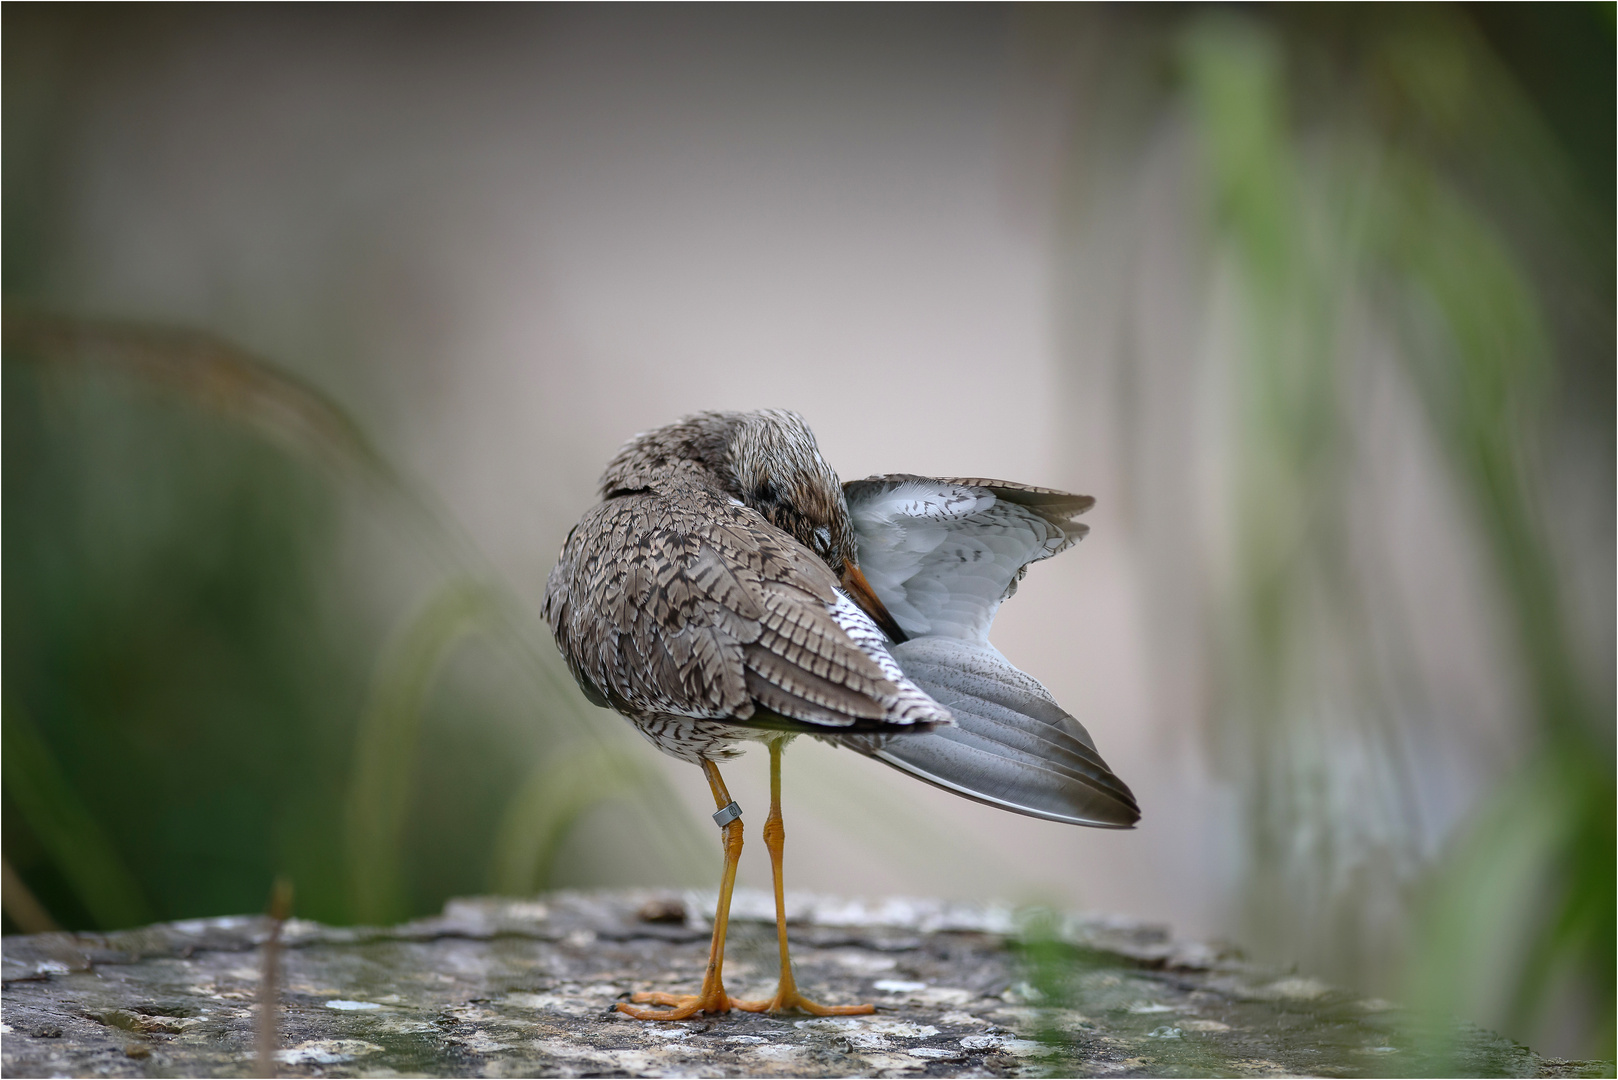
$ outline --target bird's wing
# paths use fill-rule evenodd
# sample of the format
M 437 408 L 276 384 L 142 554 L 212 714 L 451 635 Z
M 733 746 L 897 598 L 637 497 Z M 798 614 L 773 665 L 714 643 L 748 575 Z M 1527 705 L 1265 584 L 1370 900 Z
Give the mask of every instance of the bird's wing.
M 545 614 L 572 672 L 591 699 L 631 715 L 671 714 L 792 730 L 867 730 L 949 723 L 948 713 L 908 681 L 880 644 L 884 638 L 865 614 L 838 591 L 836 578 L 810 551 L 750 509 L 702 489 L 669 492 L 640 491 L 609 499 L 588 512 L 570 535 L 546 589 Z
M 907 677 L 951 712 L 957 725 L 895 739 L 873 734 L 839 740 L 902 771 L 966 797 L 1031 816 L 1084 825 L 1127 829 L 1139 819 L 1139 811 L 1130 789 L 1109 770 L 1080 721 L 1061 708 L 1039 681 L 1014 667 L 986 639 L 999 604 L 1011 595 L 1028 564 L 1065 550 L 1088 531 L 1076 518 L 1093 505 L 1093 498 L 996 481 L 892 475 L 844 484 L 858 542 L 860 567 L 876 594 L 911 638 L 889 648 Z
M 1074 824 L 1114 828 L 1130 828 L 1141 816 L 1131 790 L 1108 767 L 1081 723 L 1064 710 L 1037 680 L 1012 666 L 997 650 L 951 637 L 913 638 L 891 650 L 907 676 L 953 714 L 956 725 L 898 738 L 867 734 L 839 740 L 902 771 L 963 796 L 1026 815 Z
M 843 486 L 858 541 L 860 570 L 901 628 L 911 637 L 942 635 L 986 644 L 989 626 L 1000 603 L 1013 593 L 1026 565 L 1069 548 L 1089 530 L 1076 519 L 1095 502 L 1089 497 L 998 481 L 926 477 L 896 473 L 847 483 Z

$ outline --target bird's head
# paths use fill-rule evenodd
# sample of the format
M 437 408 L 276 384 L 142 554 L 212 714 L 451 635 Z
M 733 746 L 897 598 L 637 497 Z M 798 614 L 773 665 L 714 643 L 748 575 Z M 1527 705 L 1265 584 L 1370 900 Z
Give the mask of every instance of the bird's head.
M 678 478 L 703 484 L 747 506 L 816 554 L 841 580 L 845 589 L 896 641 L 904 637 L 858 569 L 856 540 L 845 496 L 837 474 L 820 454 L 813 434 L 801 416 L 788 410 L 769 409 L 750 412 L 709 412 L 692 415 L 666 427 L 637 436 L 611 461 L 600 485 L 604 497 L 639 489 L 653 489 Z
M 728 414 L 732 421 L 726 448 L 725 475 L 727 493 L 766 518 L 771 524 L 795 537 L 838 573 L 857 561 L 857 548 L 848 508 L 839 478 L 820 453 L 813 434 L 799 414 L 783 410 L 762 410 L 755 412 Z

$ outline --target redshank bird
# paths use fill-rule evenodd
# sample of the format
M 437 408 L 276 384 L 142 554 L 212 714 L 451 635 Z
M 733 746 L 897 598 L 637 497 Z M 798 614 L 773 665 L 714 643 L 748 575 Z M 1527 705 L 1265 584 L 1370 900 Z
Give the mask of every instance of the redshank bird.
M 819 1015 L 869 1013 L 871 1005 L 824 1006 L 798 993 L 789 958 L 784 904 L 781 754 L 799 733 L 845 745 L 949 791 L 1016 812 L 1081 825 L 1128 829 L 1140 817 L 1132 794 L 1101 760 L 1088 733 L 1036 680 L 1012 666 L 987 640 L 993 616 L 1032 562 L 1067 549 L 1088 531 L 1077 519 L 1094 499 L 998 481 L 894 475 L 841 484 L 800 415 L 780 410 L 700 413 L 634 438 L 610 462 L 600 481 L 601 500 L 572 529 L 548 581 L 543 609 L 563 656 L 587 698 L 622 715 L 662 751 L 702 767 L 716 803 L 725 856 L 706 972 L 697 994 L 638 993 L 617 1008 L 639 1019 L 678 1020 L 703 1012 L 800 1010 Z M 778 993 L 766 1002 L 728 997 L 721 974 L 731 895 L 742 842 L 741 810 L 728 794 L 718 767 L 750 741 L 764 741 L 770 754 L 771 805 L 763 830 L 773 869 L 780 968 Z

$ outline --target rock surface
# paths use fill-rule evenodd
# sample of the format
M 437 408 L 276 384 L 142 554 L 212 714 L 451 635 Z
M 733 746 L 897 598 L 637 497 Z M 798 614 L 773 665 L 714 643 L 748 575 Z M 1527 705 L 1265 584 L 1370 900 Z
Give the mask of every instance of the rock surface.
M 293 920 L 284 925 L 276 1070 L 285 1076 L 631 1076 L 1418 1075 L 1601 1076 L 1606 1065 L 1548 1060 L 1488 1032 L 1455 1024 L 1442 1028 L 1448 1059 L 1424 1057 L 1434 1031 L 1421 1035 L 1399 1009 L 1173 940 L 1159 927 L 1077 916 L 1052 920 L 1046 952 L 1008 947 L 1016 930 L 1011 909 L 895 900 L 874 905 L 797 896 L 790 902 L 795 965 L 804 992 L 827 1003 L 874 1002 L 876 1016 L 823 1019 L 738 1013 L 678 1023 L 641 1023 L 609 1010 L 634 989 L 694 990 L 704 966 L 712 894 L 553 893 L 532 901 L 481 899 L 450 902 L 443 915 L 387 929 L 334 928 Z M 5 938 L 0 1050 L 4 1076 L 257 1076 L 255 1005 L 268 919 L 238 917 L 179 922 L 105 935 L 46 934 Z M 738 893 L 727 960 L 727 987 L 741 997 L 768 997 L 776 977 L 771 900 L 763 894 Z M 1060 995 L 1044 980 L 1055 962 L 1063 979 Z

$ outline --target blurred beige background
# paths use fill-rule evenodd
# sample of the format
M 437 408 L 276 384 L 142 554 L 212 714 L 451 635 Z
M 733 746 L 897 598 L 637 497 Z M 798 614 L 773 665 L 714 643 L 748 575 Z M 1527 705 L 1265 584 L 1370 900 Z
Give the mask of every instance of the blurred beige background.
M 694 410 L 779 406 L 804 413 L 843 478 L 893 471 L 1002 478 L 1095 494 L 1091 536 L 1069 554 L 1037 567 L 997 620 L 993 641 L 1081 719 L 1144 809 L 1138 830 L 1116 834 L 1018 818 L 935 791 L 875 763 L 801 739 L 787 758 L 788 887 L 832 893 L 1038 900 L 1165 920 L 1188 937 L 1232 936 L 1243 868 L 1237 786 L 1211 755 L 1207 722 L 1218 674 L 1201 642 L 1209 612 L 1230 589 L 1228 368 L 1239 342 L 1228 279 L 1208 257 L 1193 192 L 1194 146 L 1184 115 L 1154 121 L 1137 156 L 1113 163 L 1077 134 L 1085 120 L 1084 55 L 1052 62 L 1042 26 L 1005 9 L 651 9 L 540 7 L 390 13 L 216 10 L 109 24 L 88 81 L 34 122 L 67 130 L 53 202 L 70 238 L 55 287 L 75 311 L 203 324 L 297 371 L 353 409 L 395 457 L 421 476 L 535 607 L 564 533 L 591 501 L 598 470 L 627 437 Z M 1341 875 L 1387 881 L 1364 894 L 1395 925 L 1401 888 L 1516 755 L 1519 691 L 1481 554 L 1381 336 L 1368 329 L 1345 346 L 1364 361 L 1350 391 L 1369 449 L 1352 467 L 1350 519 L 1379 590 L 1367 602 L 1402 628 L 1386 645 L 1408 723 L 1394 736 L 1407 786 L 1349 724 L 1320 754 L 1330 764 L 1318 797 L 1350 822 L 1335 850 Z M 570 841 L 562 859 L 571 880 L 641 883 L 642 867 L 601 861 L 591 837 L 634 825 L 622 811 L 602 810 Z M 1611 558 L 1576 538 L 1568 554 L 1593 575 L 1593 663 L 1610 663 Z M 768 798 L 763 754 L 728 769 L 733 794 L 759 821 Z M 695 820 L 711 809 L 699 771 L 659 757 Z M 769 883 L 762 844 L 743 857 L 742 884 Z M 44 50 L 19 59 L 49 80 L 63 58 Z

